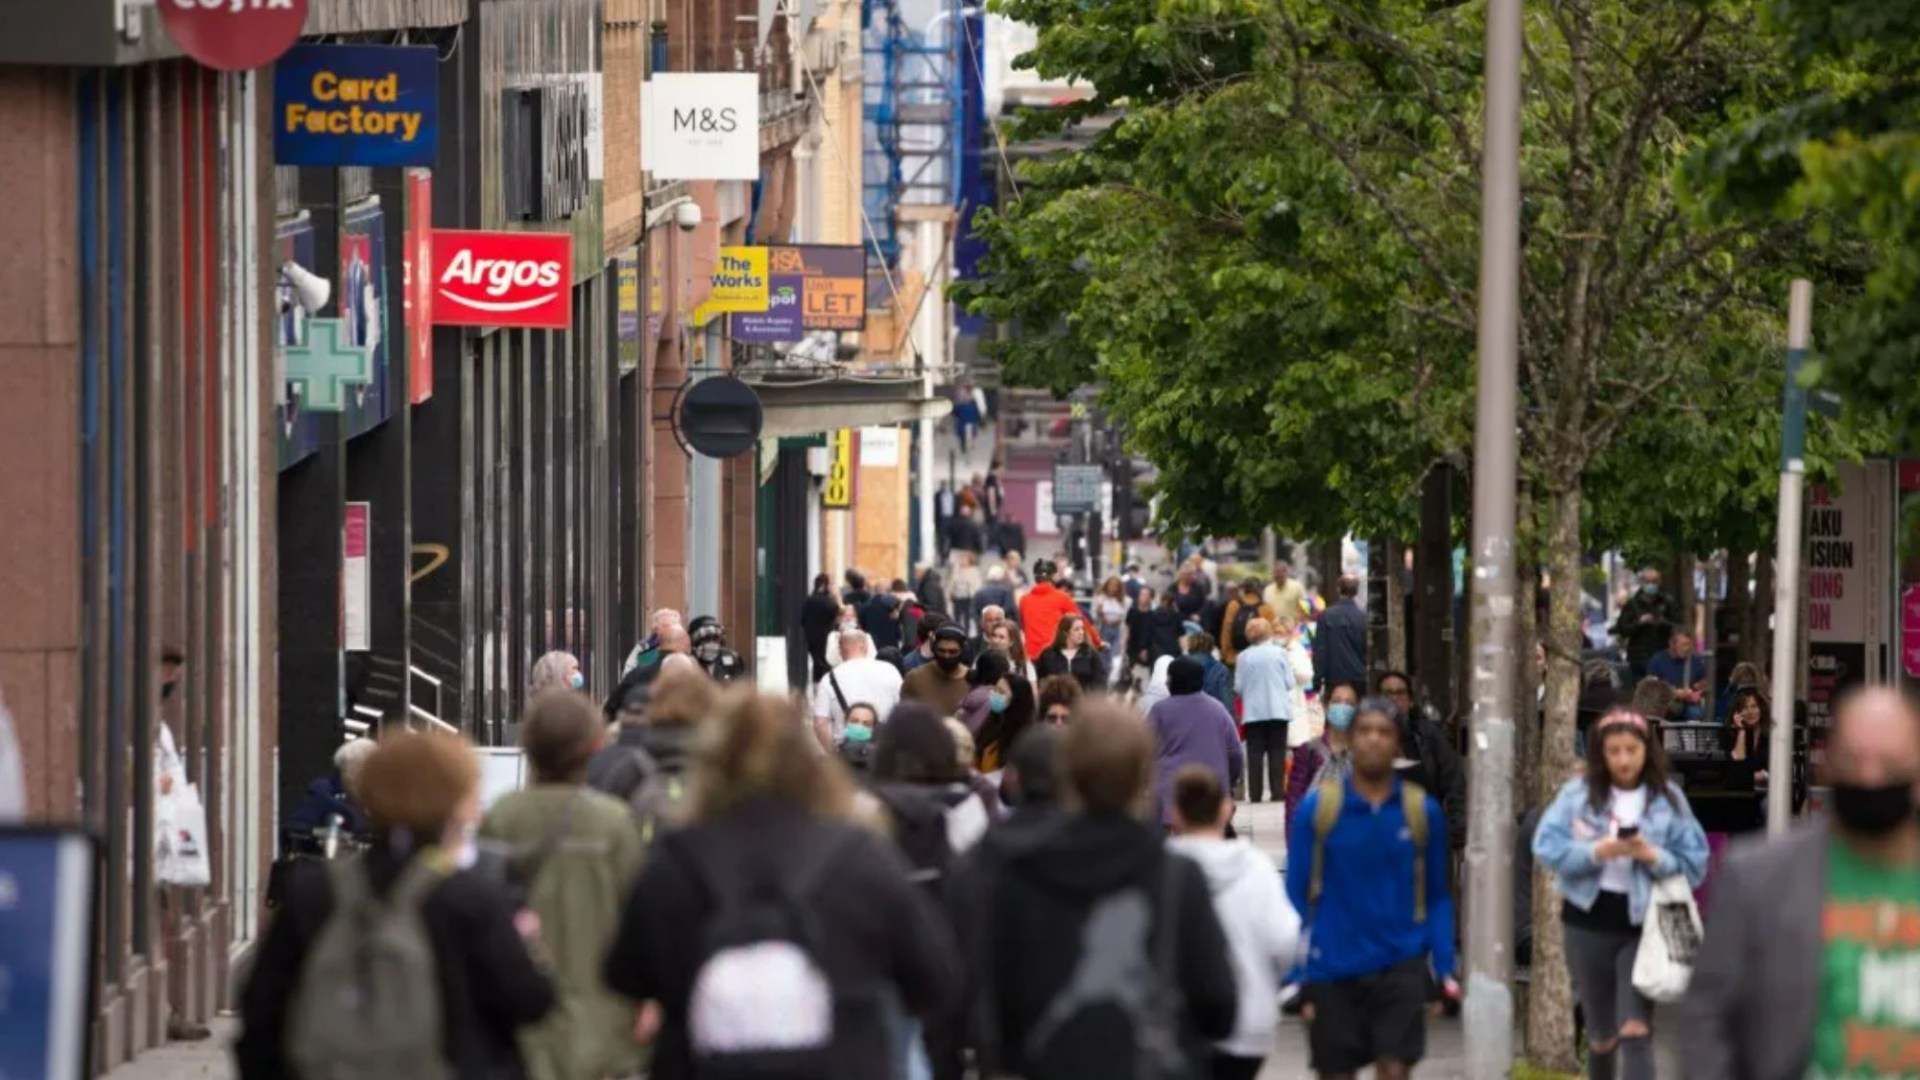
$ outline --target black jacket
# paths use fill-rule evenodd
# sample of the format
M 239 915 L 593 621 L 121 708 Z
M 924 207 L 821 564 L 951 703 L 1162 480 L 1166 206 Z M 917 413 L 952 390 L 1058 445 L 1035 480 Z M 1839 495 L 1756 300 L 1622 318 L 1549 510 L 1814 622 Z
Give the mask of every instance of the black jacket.
M 856 609 L 860 628 L 872 638 L 876 654 L 880 649 L 901 647 L 903 630 L 900 620 L 900 601 L 890 593 L 879 593 Z
M 1643 590 L 1636 590 L 1623 605 L 1612 629 L 1613 634 L 1622 640 L 1628 658 L 1636 673 L 1641 672 L 1650 657 L 1667 647 L 1677 615 L 1677 606 L 1673 598 L 1664 592 L 1650 594 Z M 1650 622 L 1641 622 L 1642 616 L 1651 616 Z
M 715 906 L 707 875 L 725 874 L 733 882 L 771 882 L 795 869 L 793 854 L 838 839 L 840 845 L 813 903 L 823 944 L 819 963 L 837 991 L 893 986 L 909 1012 L 925 1017 L 951 1006 L 959 986 L 959 963 L 951 930 L 934 904 L 909 882 L 901 859 L 883 840 L 849 825 L 826 822 L 769 799 L 743 803 L 720 821 L 692 825 L 663 835 L 649 853 L 606 964 L 606 985 L 632 999 L 658 999 L 665 1015 L 649 1073 L 653 1080 L 679 1080 L 692 1076 L 687 1026 L 688 998 L 704 957 L 702 928 Z M 838 1080 L 890 1080 L 893 1074 L 889 1033 L 880 1015 L 836 1016 L 833 1076 Z
M 949 899 L 968 960 L 969 1000 L 974 1002 L 973 1040 L 988 1064 L 982 1075 L 1017 1075 L 1029 1080 L 1100 1080 L 1134 1075 L 1134 1039 L 1116 1017 L 1113 1027 L 1089 1020 L 1068 1029 L 1055 1041 L 1058 1060 L 1028 1061 L 1024 1053 L 1029 1028 L 1071 979 L 1082 958 L 1082 934 L 1095 903 L 1122 889 L 1143 889 L 1156 906 L 1154 937 L 1167 929 L 1157 915 L 1163 866 L 1174 857 L 1180 908 L 1175 920 L 1177 972 L 1186 1010 L 1179 1022 L 1195 1077 L 1207 1076 L 1208 1041 L 1229 1036 L 1236 1018 L 1237 995 L 1227 942 L 1213 909 L 1205 875 L 1195 863 L 1167 854 L 1159 831 L 1131 818 L 1094 818 L 1062 815 L 1038 817 L 1017 830 L 1001 828 L 963 859 L 950 884 Z
M 1466 841 L 1467 786 L 1464 763 L 1442 725 L 1424 710 L 1419 710 L 1411 720 L 1412 728 L 1410 739 L 1403 731 L 1403 751 L 1417 763 L 1405 771 L 1406 775 L 1424 788 L 1441 803 L 1446 817 L 1450 844 L 1457 849 L 1463 848 Z
M 458 1080 L 505 1080 L 525 1076 L 514 1037 L 516 1029 L 543 1019 L 556 1000 L 553 985 L 533 961 L 512 923 L 514 913 L 505 891 L 471 871 L 455 871 L 424 900 L 421 911 L 437 962 L 446 1056 Z M 304 959 L 333 908 L 327 862 L 303 859 L 289 870 L 285 897 L 267 929 L 240 1001 L 241 1032 L 234 1051 L 242 1080 L 274 1080 L 295 1076 L 283 1042 Z M 389 890 L 406 863 L 401 855 L 378 843 L 366 855 L 376 890 Z
M 1176 607 L 1184 618 L 1198 620 L 1207 602 L 1207 593 L 1195 583 L 1185 593 L 1176 588 L 1170 588 L 1169 593 L 1173 598 Z
M 1104 689 L 1106 682 L 1105 662 L 1099 651 L 1084 645 L 1070 661 L 1059 648 L 1050 646 L 1039 655 L 1035 665 L 1036 674 L 1041 678 L 1069 673 L 1088 691 Z
M 1331 683 L 1350 682 L 1366 687 L 1368 619 L 1365 612 L 1353 600 L 1344 600 L 1327 608 L 1319 620 L 1313 638 L 1314 689 L 1322 692 Z
M 812 592 L 802 604 L 799 619 L 802 635 L 816 673 L 824 672 L 828 665 L 825 650 L 830 635 L 837 621 L 841 605 L 830 592 Z
M 1181 640 L 1184 635 L 1184 618 L 1178 611 L 1160 607 L 1152 613 L 1149 620 L 1149 633 L 1146 662 L 1149 666 L 1162 657 L 1176 657 L 1182 654 Z

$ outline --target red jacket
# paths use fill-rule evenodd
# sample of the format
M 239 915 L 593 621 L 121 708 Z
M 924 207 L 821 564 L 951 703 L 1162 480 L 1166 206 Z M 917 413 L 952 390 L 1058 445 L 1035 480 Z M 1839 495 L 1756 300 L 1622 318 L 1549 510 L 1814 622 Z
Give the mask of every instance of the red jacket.
M 1050 582 L 1043 581 L 1032 588 L 1020 601 L 1019 611 L 1028 659 L 1037 660 L 1042 651 L 1052 646 L 1061 618 L 1067 615 L 1079 615 L 1083 617 L 1091 647 L 1100 648 L 1102 644 L 1091 621 L 1087 619 L 1069 594 L 1057 588 Z

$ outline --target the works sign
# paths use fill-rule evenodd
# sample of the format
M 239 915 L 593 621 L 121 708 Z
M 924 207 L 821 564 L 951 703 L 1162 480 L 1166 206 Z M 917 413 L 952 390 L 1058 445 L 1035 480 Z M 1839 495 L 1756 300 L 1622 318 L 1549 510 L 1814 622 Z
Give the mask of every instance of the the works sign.
M 434 290 L 432 314 L 435 325 L 567 329 L 571 326 L 572 242 L 571 234 L 435 230 L 433 237 Z
M 301 45 L 288 51 L 275 68 L 275 159 L 277 164 L 327 167 L 356 166 L 432 166 L 436 153 L 438 75 L 436 49 L 428 47 Z

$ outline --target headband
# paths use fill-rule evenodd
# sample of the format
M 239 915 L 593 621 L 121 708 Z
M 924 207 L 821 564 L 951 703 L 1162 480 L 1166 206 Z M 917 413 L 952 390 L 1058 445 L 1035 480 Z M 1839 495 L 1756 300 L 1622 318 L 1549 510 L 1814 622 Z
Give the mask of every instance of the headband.
M 1623 710 L 1608 714 L 1603 718 L 1600 725 L 1602 729 L 1619 726 L 1629 727 L 1644 734 L 1648 733 L 1648 722 L 1643 716 L 1636 712 L 1628 710 Z

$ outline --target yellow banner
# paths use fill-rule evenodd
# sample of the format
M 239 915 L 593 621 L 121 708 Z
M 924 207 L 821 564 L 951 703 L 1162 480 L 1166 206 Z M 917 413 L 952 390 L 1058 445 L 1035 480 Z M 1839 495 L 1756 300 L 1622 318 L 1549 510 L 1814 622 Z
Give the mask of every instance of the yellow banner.
M 850 509 L 854 503 L 855 483 L 854 477 L 855 433 L 852 429 L 837 429 L 829 435 L 830 467 L 823 490 L 822 507 L 833 509 Z

